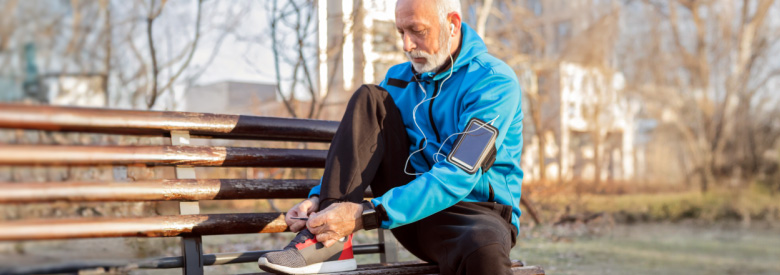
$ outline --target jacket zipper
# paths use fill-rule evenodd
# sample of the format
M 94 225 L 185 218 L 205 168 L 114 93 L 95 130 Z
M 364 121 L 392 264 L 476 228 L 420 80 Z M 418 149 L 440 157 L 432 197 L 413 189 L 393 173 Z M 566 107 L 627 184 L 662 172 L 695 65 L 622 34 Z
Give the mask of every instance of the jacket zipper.
M 495 196 L 494 191 L 490 182 L 488 182 L 489 190 L 489 195 L 488 202 L 495 202 Z
M 441 143 L 440 136 L 433 118 L 432 111 L 433 104 L 436 96 L 439 91 L 438 89 L 439 85 L 438 86 L 438 81 L 434 81 L 434 93 L 433 93 L 431 101 L 429 103 L 429 119 L 434 132 L 435 133 L 437 142 Z

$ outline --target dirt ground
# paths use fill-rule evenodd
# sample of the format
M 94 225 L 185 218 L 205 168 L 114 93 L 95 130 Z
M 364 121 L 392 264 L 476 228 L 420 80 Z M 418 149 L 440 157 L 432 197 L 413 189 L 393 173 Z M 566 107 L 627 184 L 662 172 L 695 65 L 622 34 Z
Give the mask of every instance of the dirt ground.
M 583 234 L 561 234 L 557 237 L 550 237 L 548 229 L 537 229 L 527 233 L 518 246 L 513 249 L 512 256 L 523 260 L 530 264 L 543 266 L 548 274 L 780 274 L 780 228 L 765 224 L 744 228 L 736 224 L 727 224 L 655 223 L 653 224 L 619 225 L 613 228 L 608 232 L 595 235 Z
M 512 252 L 513 259 L 521 259 L 530 265 L 543 266 L 548 274 L 780 274 L 780 227 L 755 223 L 749 229 L 736 224 L 721 223 L 711 224 L 679 223 L 646 223 L 631 225 L 616 225 L 595 230 L 581 226 L 538 227 L 524 230 Z M 77 260 L 117 260 L 158 256 L 173 256 L 179 253 L 177 238 L 149 238 L 145 239 L 106 239 L 12 243 L 0 243 L 0 266 L 11 266 L 47 264 Z M 232 252 L 281 248 L 294 236 L 290 233 L 276 234 L 207 236 L 203 241 L 205 253 Z M 254 263 L 206 267 L 207 274 L 247 273 L 259 271 Z M 376 242 L 375 232 L 360 232 L 355 239 L 356 244 L 366 244 Z M 136 270 L 131 274 L 181 274 L 179 269 L 162 270 Z M 359 263 L 378 263 L 378 255 L 358 255 Z M 403 261 L 415 259 L 412 255 L 402 250 L 400 256 Z

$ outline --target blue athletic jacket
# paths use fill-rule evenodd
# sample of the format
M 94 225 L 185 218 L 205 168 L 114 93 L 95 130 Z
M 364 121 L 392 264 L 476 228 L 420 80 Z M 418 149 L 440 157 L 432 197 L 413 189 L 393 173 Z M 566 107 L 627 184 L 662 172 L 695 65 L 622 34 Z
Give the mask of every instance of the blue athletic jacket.
M 449 69 L 438 74 L 424 73 L 419 77 L 427 95 L 414 80 L 410 61 L 391 67 L 380 85 L 389 92 L 400 111 L 406 130 L 411 141 L 410 153 L 424 146 L 425 140 L 415 124 L 412 114 L 414 107 L 423 100 L 438 95 L 435 99 L 426 102 L 417 109 L 417 124 L 425 133 L 428 143 L 424 150 L 412 156 L 406 171 L 424 173 L 408 184 L 391 189 L 383 195 L 371 200 L 375 206 L 383 205 L 390 221 L 383 221 L 380 227 L 390 229 L 420 220 L 459 202 L 488 202 L 492 187 L 495 202 L 513 206 L 512 224 L 519 230 L 518 218 L 521 214 L 519 206 L 523 173 L 520 166 L 522 146 L 522 130 L 521 89 L 514 72 L 507 64 L 488 54 L 486 46 L 477 33 L 466 24 L 462 23 L 462 39 L 461 48 L 454 65 L 452 74 L 439 91 L 439 86 L 450 73 Z M 446 160 L 458 133 L 463 131 L 471 118 L 478 118 L 486 122 L 492 121 L 499 133 L 496 143 L 497 153 L 495 163 L 487 172 L 480 171 L 471 175 Z M 319 194 L 320 185 L 310 191 L 310 196 Z

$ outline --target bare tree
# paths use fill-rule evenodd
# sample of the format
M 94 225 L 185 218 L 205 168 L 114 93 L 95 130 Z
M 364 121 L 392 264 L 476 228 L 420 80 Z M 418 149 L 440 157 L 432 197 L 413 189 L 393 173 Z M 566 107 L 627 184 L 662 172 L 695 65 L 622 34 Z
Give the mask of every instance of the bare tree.
M 103 40 L 105 40 L 104 49 L 104 73 L 105 77 L 103 83 L 103 89 L 105 93 L 105 100 L 104 102 L 105 106 L 109 106 L 110 102 L 109 80 L 109 76 L 111 73 L 112 42 L 112 32 L 111 9 L 108 0 L 101 0 L 99 3 L 104 13 Z
M 318 10 L 317 1 L 311 0 L 301 0 L 285 1 L 274 0 L 267 2 L 266 6 L 269 16 L 269 34 L 260 34 L 241 38 L 261 47 L 270 47 L 273 52 L 274 64 L 273 70 L 276 81 L 278 97 L 282 100 L 288 114 L 293 117 L 318 118 L 327 104 L 335 83 L 334 79 L 341 64 L 341 55 L 347 34 L 354 33 L 361 24 L 354 24 L 339 35 L 334 35 L 336 41 L 326 47 L 325 54 L 328 60 L 336 60 L 333 67 L 329 68 L 325 87 L 319 87 L 317 70 L 319 49 L 317 38 L 318 24 L 316 20 Z M 349 16 L 351 21 L 359 20 L 359 15 L 362 8 L 359 3 Z M 246 58 L 246 63 L 254 67 L 257 72 L 265 72 L 257 61 Z M 310 101 L 307 106 L 298 106 L 306 100 Z M 301 94 L 305 94 L 305 100 L 301 100 Z
M 760 156 L 775 143 L 770 140 L 760 140 L 758 136 L 761 118 L 777 107 L 764 106 L 770 96 L 766 84 L 780 75 L 779 65 L 771 60 L 778 50 L 775 46 L 780 37 L 777 26 L 770 25 L 767 18 L 778 14 L 777 4 L 772 0 L 746 0 L 741 2 L 688 0 L 670 1 L 658 1 L 644 0 L 645 6 L 653 13 L 648 17 L 653 21 L 650 35 L 642 32 L 646 56 L 637 66 L 645 69 L 637 71 L 633 76 L 634 83 L 644 83 L 642 95 L 656 105 L 656 114 L 675 126 L 688 150 L 688 156 L 699 179 L 701 190 L 706 192 L 717 180 L 716 176 L 733 176 L 750 183 L 766 160 Z
M 105 106 L 133 107 L 142 102 L 145 108 L 153 108 L 160 97 L 182 84 L 187 85 L 193 84 L 213 60 L 224 38 L 229 35 L 247 13 L 246 9 L 240 9 L 245 4 L 226 3 L 214 1 L 169 1 L 161 0 L 111 1 L 91 1 L 53 2 L 49 5 L 42 5 L 31 2 L 8 1 L 3 3 L 3 15 L 0 19 L 0 66 L 0 70 L 6 75 L 17 75 L 25 71 L 15 59 L 23 49 L 24 43 L 34 44 L 41 74 L 48 76 L 86 77 L 99 76 L 103 79 L 102 89 L 105 94 Z M 194 64 L 193 57 L 196 53 L 211 52 L 211 56 L 205 64 Z M 205 45 L 201 40 L 203 36 L 210 36 Z
M 190 43 L 182 53 L 186 53 L 186 56 L 177 70 L 170 76 L 167 83 L 158 89 L 158 81 L 160 70 L 153 37 L 153 22 L 159 17 L 163 10 L 167 1 L 162 0 L 158 8 L 156 5 L 156 0 L 151 0 L 149 7 L 148 15 L 146 19 L 147 27 L 146 31 L 152 66 L 152 80 L 150 94 L 147 101 L 147 108 L 151 110 L 160 94 L 170 89 L 172 85 L 182 73 L 187 68 L 191 61 L 194 53 L 196 51 L 201 33 L 201 13 L 203 0 L 197 0 L 197 13 L 195 23 L 195 28 L 194 37 Z

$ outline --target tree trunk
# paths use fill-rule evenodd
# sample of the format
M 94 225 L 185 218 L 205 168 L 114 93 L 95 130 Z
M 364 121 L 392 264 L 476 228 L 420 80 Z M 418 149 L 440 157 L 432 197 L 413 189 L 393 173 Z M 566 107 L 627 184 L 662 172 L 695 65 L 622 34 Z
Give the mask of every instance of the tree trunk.
M 594 170 L 595 168 L 594 182 L 596 186 L 600 185 L 601 181 L 601 173 L 602 165 L 601 161 L 602 155 L 600 150 L 601 148 L 601 134 L 598 132 L 601 130 L 597 127 L 593 142 L 594 146 Z
M 528 213 L 537 225 L 540 225 L 541 223 L 536 211 L 535 207 L 533 205 L 530 201 L 530 200 L 525 197 L 527 196 L 521 196 L 521 205 L 525 206 L 526 209 Z
M 544 141 L 543 134 L 536 133 L 538 134 L 536 134 L 538 141 L 539 139 L 539 146 L 538 150 L 539 166 L 540 171 L 539 176 L 539 181 L 542 182 L 546 182 L 546 171 L 545 152 L 545 148 L 546 144 Z
M 700 184 L 701 192 L 706 194 L 709 190 L 711 186 L 715 181 L 713 173 L 711 166 L 707 165 L 703 165 L 699 170 Z
M 103 81 L 104 97 L 105 95 L 104 102 L 105 107 L 110 107 L 110 101 L 109 84 L 111 64 L 112 35 L 111 26 L 111 18 L 110 3 L 107 1 L 101 3 L 104 7 L 105 17 L 104 26 L 104 30 L 106 38 L 105 49 L 105 60 L 104 58 L 105 73 Z

